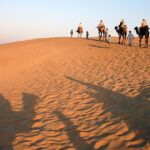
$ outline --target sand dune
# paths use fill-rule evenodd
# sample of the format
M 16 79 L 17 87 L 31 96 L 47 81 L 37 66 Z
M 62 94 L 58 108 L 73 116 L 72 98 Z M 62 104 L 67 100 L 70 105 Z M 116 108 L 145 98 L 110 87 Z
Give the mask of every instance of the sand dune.
M 22 149 L 27 150 L 118 150 L 150 150 L 150 49 L 139 48 L 137 43 L 132 47 L 119 45 L 114 43 L 110 46 L 103 42 L 100 42 L 94 39 L 89 40 L 81 39 L 57 38 L 55 39 L 40 39 L 14 43 L 10 44 L 0 45 L 0 135 L 0 150 L 7 150 L 11 149 L 18 150 Z

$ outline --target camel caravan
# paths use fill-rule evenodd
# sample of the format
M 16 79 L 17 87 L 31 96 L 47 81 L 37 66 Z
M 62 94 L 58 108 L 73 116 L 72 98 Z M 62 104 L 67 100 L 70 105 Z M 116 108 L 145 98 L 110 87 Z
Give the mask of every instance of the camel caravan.
M 129 40 L 129 45 L 132 46 L 132 41 L 134 37 L 131 31 L 130 30 L 128 34 L 127 26 L 124 19 L 123 19 L 119 22 L 121 23 L 117 26 L 115 26 L 115 29 L 118 35 L 119 39 L 118 43 L 121 44 L 125 44 L 126 42 L 127 36 Z M 149 31 L 150 28 L 149 27 L 146 20 L 144 18 L 141 23 L 141 26 L 139 27 L 135 27 L 134 29 L 136 32 L 139 38 L 139 44 L 140 48 L 142 46 L 141 42 L 142 44 L 142 39 L 145 38 L 145 42 L 144 47 L 147 48 L 148 48 Z M 99 38 L 99 40 L 104 40 L 109 43 L 110 43 L 110 39 L 111 35 L 109 34 L 108 33 L 108 27 L 107 29 L 103 21 L 104 20 L 100 20 L 100 22 L 98 26 L 97 26 Z M 76 31 L 78 33 L 78 37 L 82 38 L 83 31 L 83 27 L 81 23 L 80 23 Z M 71 36 L 72 38 L 72 35 Z

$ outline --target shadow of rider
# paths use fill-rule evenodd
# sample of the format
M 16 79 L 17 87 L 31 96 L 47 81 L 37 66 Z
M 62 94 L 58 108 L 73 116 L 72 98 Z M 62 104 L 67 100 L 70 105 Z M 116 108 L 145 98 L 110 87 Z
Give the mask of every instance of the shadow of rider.
M 33 94 L 31 94 L 23 93 L 23 107 L 22 111 L 18 112 L 16 112 L 12 110 L 10 102 L 6 99 L 0 94 L 0 150 L 6 149 L 9 150 L 13 150 L 12 142 L 14 141 L 16 134 L 21 133 L 26 133 L 31 131 L 31 127 L 33 123 L 33 121 L 32 121 L 35 116 L 35 112 L 34 108 L 36 103 L 36 100 L 39 98 Z

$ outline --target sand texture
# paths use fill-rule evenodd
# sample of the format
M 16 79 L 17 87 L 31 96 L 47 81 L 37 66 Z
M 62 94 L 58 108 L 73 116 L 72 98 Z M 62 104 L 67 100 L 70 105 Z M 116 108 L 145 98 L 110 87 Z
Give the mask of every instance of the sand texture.
M 51 38 L 49 39 L 39 39 L 9 44 L 0 45 L 0 150 L 91 150 L 150 150 L 150 48 L 139 48 L 137 43 L 132 47 L 119 45 L 114 43 L 110 46 L 104 42 L 100 42 L 94 39 L 89 40 L 73 38 Z

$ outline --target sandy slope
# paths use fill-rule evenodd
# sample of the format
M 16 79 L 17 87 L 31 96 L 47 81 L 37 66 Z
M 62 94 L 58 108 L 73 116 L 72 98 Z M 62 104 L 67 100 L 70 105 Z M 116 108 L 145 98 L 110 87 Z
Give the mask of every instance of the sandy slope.
M 139 48 L 137 45 L 131 47 L 114 44 L 110 47 L 105 43 L 94 40 L 58 38 L 56 39 L 43 39 L 20 42 L 0 46 L 0 136 L 0 148 L 5 150 L 14 148 L 16 150 L 24 149 L 25 150 L 76 150 L 92 150 L 96 149 L 103 150 L 138 150 L 150 149 L 150 93 L 150 49 Z

